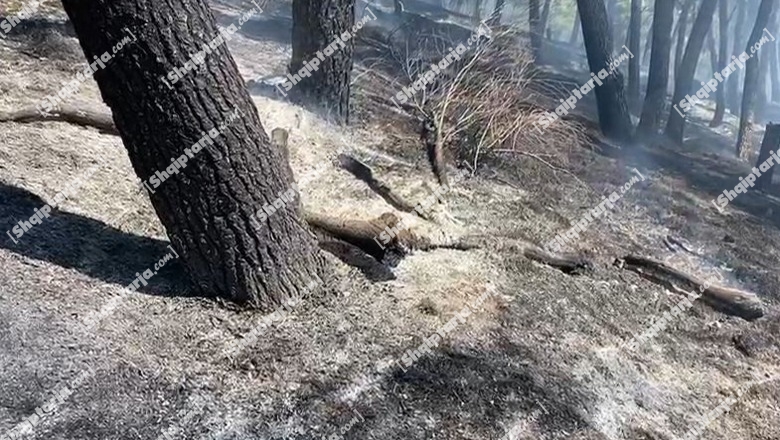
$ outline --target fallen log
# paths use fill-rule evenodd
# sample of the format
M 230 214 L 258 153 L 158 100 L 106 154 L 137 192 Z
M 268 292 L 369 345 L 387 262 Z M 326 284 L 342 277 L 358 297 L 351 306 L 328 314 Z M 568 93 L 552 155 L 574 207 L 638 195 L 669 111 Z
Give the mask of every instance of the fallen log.
M 764 313 L 764 307 L 758 296 L 753 293 L 737 289 L 709 284 L 691 275 L 678 270 L 660 261 L 654 259 L 632 255 L 628 255 L 616 261 L 616 265 L 635 272 L 641 276 L 653 282 L 660 284 L 673 290 L 693 291 L 700 296 L 701 300 L 716 310 L 730 315 L 737 316 L 749 321 L 762 317 Z
M 534 245 L 526 244 L 523 250 L 523 255 L 527 258 L 556 268 L 567 274 L 578 274 L 587 271 L 593 270 L 593 264 L 581 255 L 569 254 L 556 255 Z
M 71 123 L 82 126 L 95 128 L 106 134 L 119 135 L 110 113 L 101 112 L 90 110 L 79 109 L 69 106 L 62 106 L 61 108 L 47 114 L 39 112 L 36 108 L 31 107 L 9 112 L 0 112 L 0 122 L 16 122 L 20 123 L 39 122 L 49 122 L 54 121 Z

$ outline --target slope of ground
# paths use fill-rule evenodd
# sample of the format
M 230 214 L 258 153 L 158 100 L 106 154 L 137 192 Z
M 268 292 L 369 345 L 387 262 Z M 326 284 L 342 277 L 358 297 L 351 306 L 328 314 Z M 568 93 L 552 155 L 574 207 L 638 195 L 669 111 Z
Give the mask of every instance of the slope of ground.
M 544 242 L 577 222 L 582 215 L 632 178 L 634 166 L 645 178 L 625 192 L 608 218 L 593 222 L 573 248 L 587 251 L 597 264 L 589 275 L 571 276 L 509 252 L 440 250 L 415 253 L 398 264 L 392 280 L 377 282 L 332 258 L 339 276 L 327 298 L 305 300 L 281 320 L 263 328 L 263 315 L 208 299 L 190 297 L 175 259 L 139 293 L 126 295 L 121 288 L 170 252 L 165 235 L 144 192 L 137 187 L 120 139 L 64 123 L 0 124 L 0 225 L 7 229 L 45 203 L 77 177 L 96 165 L 96 173 L 49 218 L 15 243 L 5 233 L 0 240 L 0 434 L 27 418 L 59 389 L 87 371 L 86 379 L 61 406 L 42 419 L 28 439 L 155 439 L 166 431 L 177 438 L 230 439 L 307 439 L 342 435 L 346 439 L 498 439 L 510 432 L 517 439 L 672 439 L 699 425 L 706 414 L 747 383 L 754 384 L 726 414 L 710 423 L 702 438 L 780 439 L 780 381 L 761 381 L 777 377 L 780 355 L 778 305 L 778 199 L 769 194 L 742 194 L 722 215 L 709 203 L 721 190 L 732 187 L 748 167 L 733 161 L 713 141 L 680 149 L 662 144 L 639 148 L 630 158 L 612 159 L 572 145 L 567 162 L 575 177 L 525 155 L 491 159 L 476 175 L 456 175 L 445 208 L 453 218 L 443 229 Z M 416 201 L 436 188 L 423 153 L 404 120 L 375 122 L 347 129 L 331 126 L 316 115 L 286 102 L 257 96 L 255 100 L 266 131 L 279 126 L 290 130 L 291 159 L 305 207 L 322 212 L 367 220 L 391 209 L 384 201 L 333 163 L 338 152 L 349 152 L 370 164 L 398 191 Z M 659 258 L 704 277 L 722 277 L 726 284 L 760 293 L 769 314 L 755 323 L 725 316 L 697 303 L 633 351 L 620 347 L 635 334 L 642 333 L 683 297 L 611 265 L 615 256 L 633 252 Z M 67 81 L 78 61 L 73 40 L 66 40 L 73 51 L 59 51 L 53 60 L 22 54 L 23 41 L 0 42 L 0 109 L 9 110 L 35 102 Z M 230 46 L 246 79 L 281 73 L 289 56 L 287 45 L 244 35 Z M 405 371 L 391 363 L 426 339 L 485 293 L 491 294 L 434 349 Z M 79 105 L 101 108 L 97 87 L 89 81 L 78 93 Z M 686 238 L 696 254 L 667 248 L 662 241 L 668 234 Z M 113 302 L 117 306 L 91 327 L 84 321 Z M 415 228 L 432 227 L 409 216 Z M 692 128 L 693 136 L 705 137 L 706 129 Z

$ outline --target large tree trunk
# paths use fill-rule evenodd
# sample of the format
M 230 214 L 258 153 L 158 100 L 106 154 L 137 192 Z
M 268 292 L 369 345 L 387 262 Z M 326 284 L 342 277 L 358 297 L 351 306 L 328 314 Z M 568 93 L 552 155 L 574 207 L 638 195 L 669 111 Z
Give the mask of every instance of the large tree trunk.
M 112 110 L 114 122 L 126 148 L 133 167 L 140 178 L 153 184 L 158 170 L 173 169 L 171 161 L 178 158 L 181 169 L 160 183 L 150 196 L 152 204 L 197 288 L 202 295 L 224 297 L 256 307 L 269 308 L 304 293 L 309 283 L 321 281 L 327 272 L 325 261 L 304 222 L 297 204 L 288 203 L 262 222 L 255 216 L 295 184 L 283 151 L 272 148 L 260 122 L 257 112 L 226 44 L 214 44 L 205 55 L 204 67 L 187 73 L 168 89 L 161 80 L 176 68 L 192 62 L 189 55 L 201 50 L 220 35 L 214 18 L 205 0 L 120 0 L 102 1 L 62 0 L 88 61 L 109 51 L 128 30 L 139 39 L 119 51 L 106 67 L 94 74 L 104 101 Z
M 677 76 L 677 72 L 682 59 L 687 33 L 687 29 L 689 16 L 692 9 L 695 5 L 694 0 L 682 0 L 681 5 L 681 9 L 676 28 L 677 36 L 674 55 L 674 75 Z
M 541 23 L 540 10 L 540 5 L 539 0 L 529 0 L 529 31 L 533 55 L 536 60 L 540 60 L 542 41 L 542 35 L 540 27 Z
M 764 136 L 755 168 L 760 168 L 761 165 L 771 157 L 773 152 L 777 152 L 780 145 L 780 125 L 769 123 L 766 127 Z M 766 171 L 760 170 L 761 174 L 756 181 L 755 186 L 757 190 L 766 190 L 771 186 L 772 178 L 775 166 L 771 166 L 767 169 L 765 166 Z
M 728 55 L 728 35 L 729 33 L 728 0 L 719 0 L 719 13 L 718 17 L 719 25 L 719 37 L 718 60 L 718 66 L 715 71 L 721 72 L 729 62 Z M 726 101 L 726 92 L 727 84 L 721 84 L 716 91 L 716 107 L 710 127 L 716 127 L 722 124 L 725 113 Z
M 581 33 L 581 23 L 579 14 L 575 5 L 574 17 L 573 21 L 572 28 L 569 39 L 569 44 L 573 46 L 577 44 Z
M 775 0 L 762 0 L 757 14 L 756 19 L 745 50 L 750 58 L 745 63 L 745 75 L 739 129 L 736 146 L 736 155 L 740 158 L 745 158 L 750 154 L 755 113 L 756 96 L 758 92 L 759 74 L 759 56 L 766 57 L 758 52 L 753 54 L 750 47 L 760 40 L 763 34 L 763 29 L 767 26 L 775 5 Z
M 631 0 L 631 11 L 629 29 L 629 49 L 635 56 L 629 60 L 628 97 L 633 109 L 639 103 L 640 95 L 640 60 L 641 56 L 640 47 L 641 30 L 642 24 L 641 20 L 642 0 Z
M 349 114 L 350 77 L 353 63 L 352 58 L 355 38 L 351 34 L 354 23 L 354 0 L 294 0 L 292 8 L 293 27 L 292 32 L 292 56 L 289 73 L 294 76 L 313 60 L 318 60 L 320 64 L 317 70 L 312 71 L 310 77 L 301 76 L 301 81 L 293 87 L 293 93 L 304 100 L 324 109 L 331 116 L 339 122 L 348 123 Z
M 747 13 L 748 5 L 741 2 L 737 4 L 737 15 L 734 27 L 734 39 L 732 51 L 732 55 L 735 56 L 739 54 L 744 46 L 746 40 L 745 31 L 747 19 Z M 742 69 L 734 73 L 735 77 L 728 81 L 726 90 L 727 98 L 727 105 L 731 113 L 738 116 L 740 113 L 740 97 Z
M 632 126 L 625 97 L 623 76 L 617 68 L 604 78 L 598 74 L 602 71 L 609 72 L 609 67 L 613 60 L 611 55 L 612 39 L 605 6 L 603 0 L 577 0 L 582 26 L 585 45 L 590 70 L 604 83 L 595 88 L 600 126 L 602 131 L 607 137 L 619 141 L 628 141 L 631 136 Z
M 672 42 L 671 31 L 674 12 L 674 0 L 656 0 L 653 20 L 652 43 L 648 81 L 644 104 L 638 130 L 642 135 L 655 134 L 659 127 L 666 99 L 669 74 L 670 55 Z
M 695 71 L 699 60 L 705 38 L 709 30 L 717 4 L 717 0 L 704 0 L 700 7 L 693 25 L 684 54 L 675 78 L 675 89 L 671 105 L 680 105 L 680 101 L 689 93 L 699 88 L 698 85 L 693 87 Z M 677 142 L 682 142 L 685 120 L 674 107 L 670 112 L 666 128 L 666 135 Z

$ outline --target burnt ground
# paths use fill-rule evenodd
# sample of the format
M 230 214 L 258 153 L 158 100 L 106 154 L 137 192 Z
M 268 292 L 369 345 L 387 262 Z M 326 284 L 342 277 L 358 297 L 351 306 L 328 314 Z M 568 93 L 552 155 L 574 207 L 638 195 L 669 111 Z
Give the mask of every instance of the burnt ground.
M 253 341 L 246 339 L 264 314 L 192 295 L 175 259 L 139 293 L 123 296 L 121 287 L 168 252 L 166 236 L 145 194 L 134 186 L 130 164 L 118 138 L 64 123 L 0 124 L 0 229 L 8 229 L 89 168 L 98 165 L 98 172 L 48 219 L 15 244 L 4 233 L 0 239 L 0 434 L 18 424 L 83 371 L 95 372 L 25 438 L 38 439 L 155 439 L 169 428 L 176 438 L 231 439 L 312 439 L 344 432 L 344 439 L 500 439 L 509 431 L 516 439 L 671 439 L 698 425 L 705 415 L 747 383 L 755 383 L 728 412 L 710 423 L 701 438 L 780 439 L 780 381 L 759 381 L 778 376 L 780 316 L 778 312 L 778 188 L 741 195 L 722 214 L 709 203 L 722 190 L 733 187 L 750 166 L 732 159 L 734 117 L 725 130 L 706 129 L 706 108 L 692 118 L 683 147 L 652 140 L 617 157 L 594 151 L 593 144 L 559 145 L 551 139 L 549 155 L 497 154 L 486 157 L 477 172 L 454 176 L 454 189 L 443 208 L 453 218 L 442 229 L 542 242 L 567 229 L 604 197 L 630 180 L 634 166 L 647 178 L 626 192 L 608 218 L 594 222 L 571 249 L 586 252 L 596 263 L 592 273 L 572 277 L 508 251 L 481 250 L 416 252 L 392 270 L 393 280 L 375 281 L 332 257 L 337 276 L 324 298 L 309 298 Z M 411 122 L 397 114 L 395 120 L 364 117 L 351 128 L 334 127 L 311 112 L 281 100 L 254 97 L 266 131 L 278 126 L 290 130 L 291 161 L 307 208 L 367 220 L 391 209 L 381 198 L 331 163 L 344 150 L 365 160 L 403 195 L 419 200 L 436 188 Z M 767 316 L 751 323 L 696 304 L 633 352 L 619 346 L 643 331 L 683 297 L 612 265 L 614 257 L 630 253 L 652 256 L 705 278 L 724 278 L 727 285 L 757 292 L 766 305 Z M 0 111 L 32 104 L 68 79 L 80 60 L 75 39 L 50 37 L 59 50 L 48 50 L 21 37 L 0 42 Z M 285 42 L 248 35 L 234 40 L 231 50 L 247 80 L 282 73 L 290 51 Z M 486 291 L 495 293 L 436 348 L 405 371 L 388 363 L 419 344 Z M 78 95 L 80 105 L 101 109 L 96 85 L 87 82 Z M 114 298 L 122 298 L 115 310 L 92 328 L 83 321 Z M 695 254 L 664 246 L 668 234 L 685 238 Z M 356 89 L 357 114 L 371 113 L 364 85 Z M 235 343 L 247 343 L 240 353 L 224 354 Z M 409 218 L 417 230 L 432 226 Z

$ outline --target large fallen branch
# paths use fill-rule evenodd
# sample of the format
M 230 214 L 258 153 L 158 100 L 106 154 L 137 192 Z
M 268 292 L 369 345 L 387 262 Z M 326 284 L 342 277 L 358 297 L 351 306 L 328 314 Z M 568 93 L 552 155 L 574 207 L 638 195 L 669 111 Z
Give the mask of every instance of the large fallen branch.
M 40 112 L 34 107 L 25 108 L 20 110 L 8 112 L 0 112 L 0 122 L 16 122 L 20 123 L 39 122 L 49 122 L 54 121 L 70 123 L 86 127 L 92 127 L 97 129 L 106 134 L 119 135 L 118 131 L 115 126 L 112 117 L 109 113 L 80 109 L 69 106 L 62 106 L 61 108 L 50 113 L 46 114 Z
M 617 260 L 616 264 L 639 274 L 649 280 L 665 286 L 673 290 L 680 290 L 700 294 L 702 301 L 719 311 L 731 315 L 738 316 L 749 321 L 762 317 L 764 313 L 764 307 L 758 296 L 750 292 L 709 284 L 691 275 L 680 271 L 660 261 L 640 256 L 628 255 L 621 260 Z
M 390 186 L 374 177 L 373 172 L 368 166 L 351 156 L 344 154 L 339 154 L 338 159 L 340 166 L 360 180 L 364 182 L 375 192 L 379 195 L 393 207 L 403 212 L 412 213 L 424 219 L 432 221 L 432 218 L 426 213 L 421 211 L 415 210 L 415 205 L 408 201 L 398 194 L 393 191 Z

